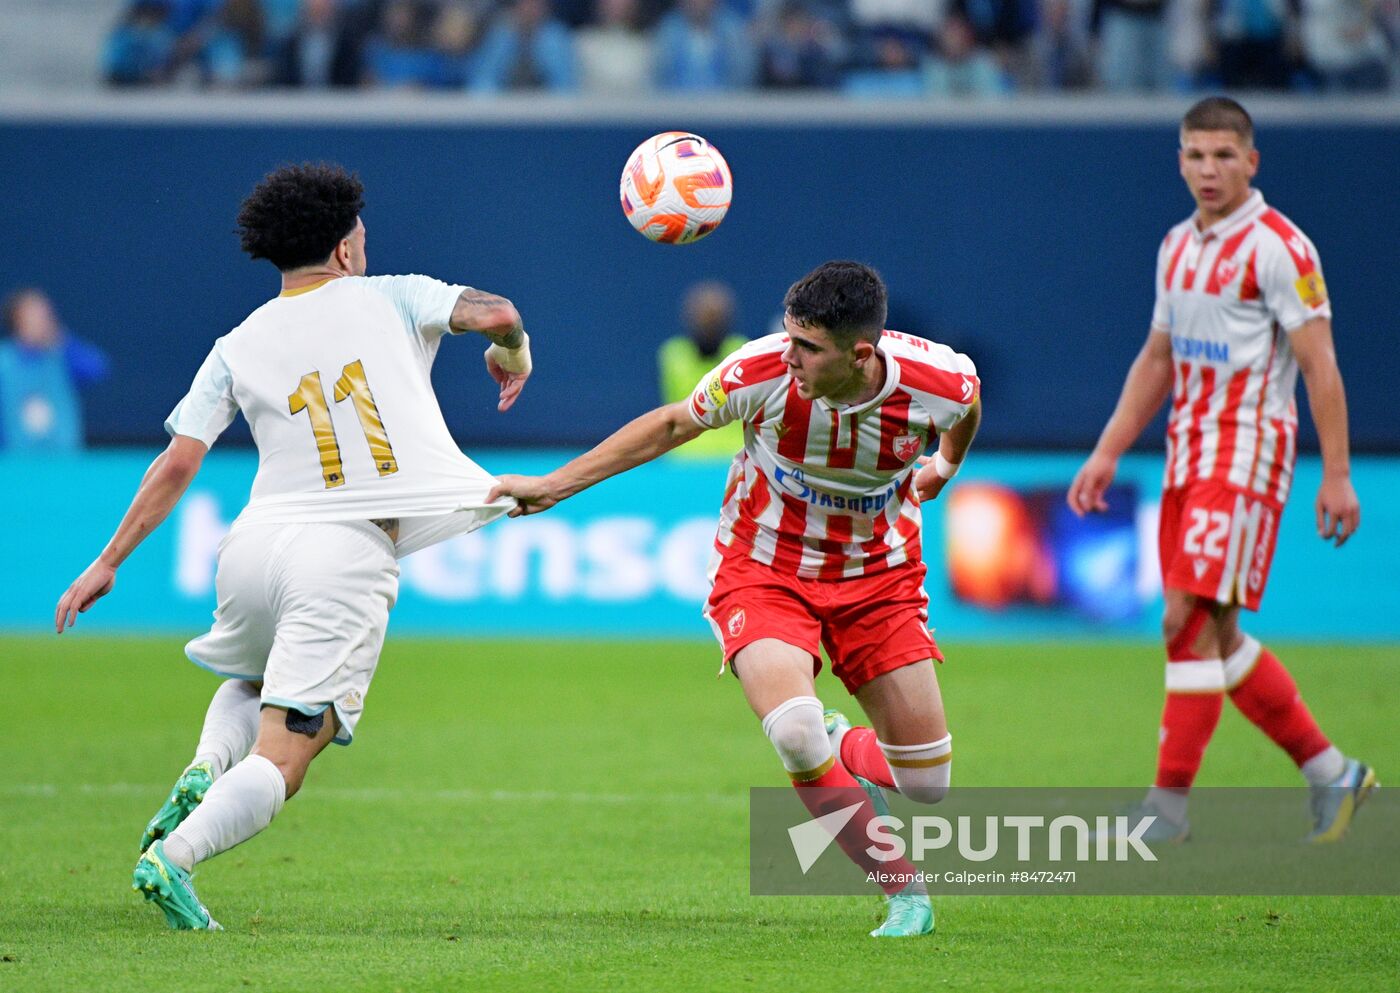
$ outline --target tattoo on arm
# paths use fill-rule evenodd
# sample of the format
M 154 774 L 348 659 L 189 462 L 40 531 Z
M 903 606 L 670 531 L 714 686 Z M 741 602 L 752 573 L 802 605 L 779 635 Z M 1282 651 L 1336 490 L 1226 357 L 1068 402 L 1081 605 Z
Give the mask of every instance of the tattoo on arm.
M 523 327 L 509 300 L 498 295 L 468 287 L 463 290 L 455 304 L 450 323 L 453 330 L 459 332 L 472 331 L 482 333 L 492 342 L 507 348 L 518 348 L 524 341 Z M 509 324 L 502 320 L 502 314 L 513 314 Z

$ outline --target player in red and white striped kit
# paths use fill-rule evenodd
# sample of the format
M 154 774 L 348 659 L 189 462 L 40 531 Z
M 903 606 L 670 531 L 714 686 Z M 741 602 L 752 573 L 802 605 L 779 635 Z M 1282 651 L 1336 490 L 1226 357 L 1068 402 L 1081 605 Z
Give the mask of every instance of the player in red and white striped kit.
M 1350 481 L 1345 395 L 1333 348 L 1331 311 L 1317 251 L 1304 234 L 1250 186 L 1260 161 L 1248 112 L 1232 99 L 1209 97 L 1188 110 L 1181 128 L 1180 170 L 1198 206 L 1194 215 L 1168 232 L 1157 257 L 1156 300 L 1149 337 L 1130 371 L 1114 413 L 1069 491 L 1068 504 L 1078 514 L 1106 508 L 1103 495 L 1114 476 L 1118 458 L 1171 396 L 1159 541 L 1165 595 L 1166 693 L 1155 784 L 1144 805 L 1159 817 L 1147 836 L 1176 841 L 1189 834 L 1185 800 L 1221 712 L 1225 694 L 1293 759 L 1313 788 L 1313 841 L 1334 841 L 1343 835 L 1354 811 L 1376 784 L 1374 771 L 1332 746 L 1305 706 L 1290 675 L 1272 652 L 1240 629 L 1240 607 L 1257 611 L 1268 576 L 1282 508 L 1290 490 L 1297 437 L 1296 380 L 1301 369 L 1322 451 L 1324 478 L 1316 499 L 1317 533 L 1341 546 L 1359 525 L 1360 507 Z
M 911 936 L 933 931 L 933 909 L 912 864 L 872 859 L 867 827 L 883 802 L 879 788 L 894 789 L 919 803 L 941 801 L 950 783 L 951 743 L 932 660 L 943 658 L 930 633 L 920 551 L 920 502 L 934 499 L 962 462 L 980 419 L 979 383 L 972 361 L 942 345 L 884 329 L 886 289 L 874 270 L 855 262 L 829 262 L 792 285 L 785 299 L 785 332 L 756 340 L 727 358 L 698 385 L 690 400 L 656 409 L 631 422 L 594 449 L 545 477 L 502 476 L 494 494 L 519 500 L 514 516 L 538 512 L 610 476 L 653 459 L 703 432 L 736 421 L 743 423 L 745 445 L 731 466 L 716 543 L 712 589 L 705 612 L 764 731 L 813 816 L 851 805 L 851 796 L 828 788 L 865 786 L 861 808 L 837 836 L 837 843 L 888 893 L 887 919 L 874 936 Z M 854 727 L 816 698 L 814 682 L 824 647 L 836 674 L 861 703 L 874 727 Z M 934 440 L 940 448 L 932 460 L 921 455 Z

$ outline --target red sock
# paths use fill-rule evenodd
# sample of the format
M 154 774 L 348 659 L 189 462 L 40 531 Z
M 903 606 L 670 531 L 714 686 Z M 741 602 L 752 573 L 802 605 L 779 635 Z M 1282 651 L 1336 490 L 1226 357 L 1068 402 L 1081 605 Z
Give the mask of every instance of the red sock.
M 885 788 L 896 789 L 889 765 L 880 748 L 874 730 L 866 727 L 853 727 L 842 738 L 839 760 L 852 775 L 858 776 Z
M 1243 714 L 1289 754 L 1298 766 L 1330 747 L 1330 742 L 1320 729 L 1300 696 L 1296 684 L 1284 666 L 1268 648 L 1262 648 L 1257 662 L 1245 680 L 1230 692 L 1231 699 Z
M 894 894 L 904 889 L 919 871 L 905 858 L 885 861 L 874 858 L 865 850 L 873 845 L 866 827 L 877 815 L 871 802 L 847 769 L 839 761 L 833 763 L 831 769 L 816 779 L 793 784 L 803 802 L 814 818 L 846 807 L 858 797 L 863 801 L 862 807 L 836 836 L 837 843 L 851 860 L 865 873 L 876 873 L 881 887 L 887 894 Z
M 1221 660 L 1204 660 L 1195 654 L 1193 646 L 1208 616 L 1204 609 L 1195 607 L 1182 630 L 1167 646 L 1166 697 L 1160 728 L 1158 761 L 1155 786 L 1186 790 L 1192 785 L 1223 708 L 1224 668 Z

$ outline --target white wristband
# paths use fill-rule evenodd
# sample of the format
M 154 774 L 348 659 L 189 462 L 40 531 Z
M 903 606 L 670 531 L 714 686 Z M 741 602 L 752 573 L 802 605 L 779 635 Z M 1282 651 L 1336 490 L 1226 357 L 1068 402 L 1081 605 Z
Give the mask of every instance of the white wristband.
M 514 374 L 529 374 L 532 369 L 532 363 L 528 335 L 522 332 L 523 341 L 518 347 L 511 349 L 495 343 L 491 344 L 486 351 L 486 355 L 507 372 Z
M 934 464 L 935 472 L 942 478 L 946 480 L 952 479 L 956 475 L 960 468 L 962 463 L 954 463 L 947 460 L 941 453 L 941 451 L 936 451 L 934 457 Z

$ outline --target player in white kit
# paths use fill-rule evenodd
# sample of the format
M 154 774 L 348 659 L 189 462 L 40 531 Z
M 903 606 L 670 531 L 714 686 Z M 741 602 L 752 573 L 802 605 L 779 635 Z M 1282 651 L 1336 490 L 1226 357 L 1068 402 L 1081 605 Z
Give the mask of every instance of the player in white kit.
M 145 831 L 133 882 L 176 929 L 219 929 L 190 886 L 193 866 L 260 833 L 300 787 L 309 763 L 330 741 L 349 745 L 374 671 L 397 592 L 398 557 L 503 516 L 513 502 L 487 499 L 496 480 L 460 452 L 446 428 L 429 376 L 443 335 L 479 331 L 490 340 L 485 364 L 500 388 L 498 410 L 510 408 L 531 372 L 529 344 L 515 307 L 503 297 L 421 276 L 367 277 L 361 183 L 336 165 L 284 166 L 266 177 L 242 204 L 238 219 L 243 248 L 253 259 L 266 258 L 282 272 L 282 291 L 217 342 L 166 424 L 171 444 L 152 464 L 113 539 L 59 600 L 55 621 L 60 633 L 113 587 L 118 567 L 170 512 L 195 476 L 210 446 L 241 410 L 258 448 L 259 464 L 248 504 L 219 547 L 215 624 L 185 648 L 191 661 L 226 678 L 210 705 L 195 757 Z

